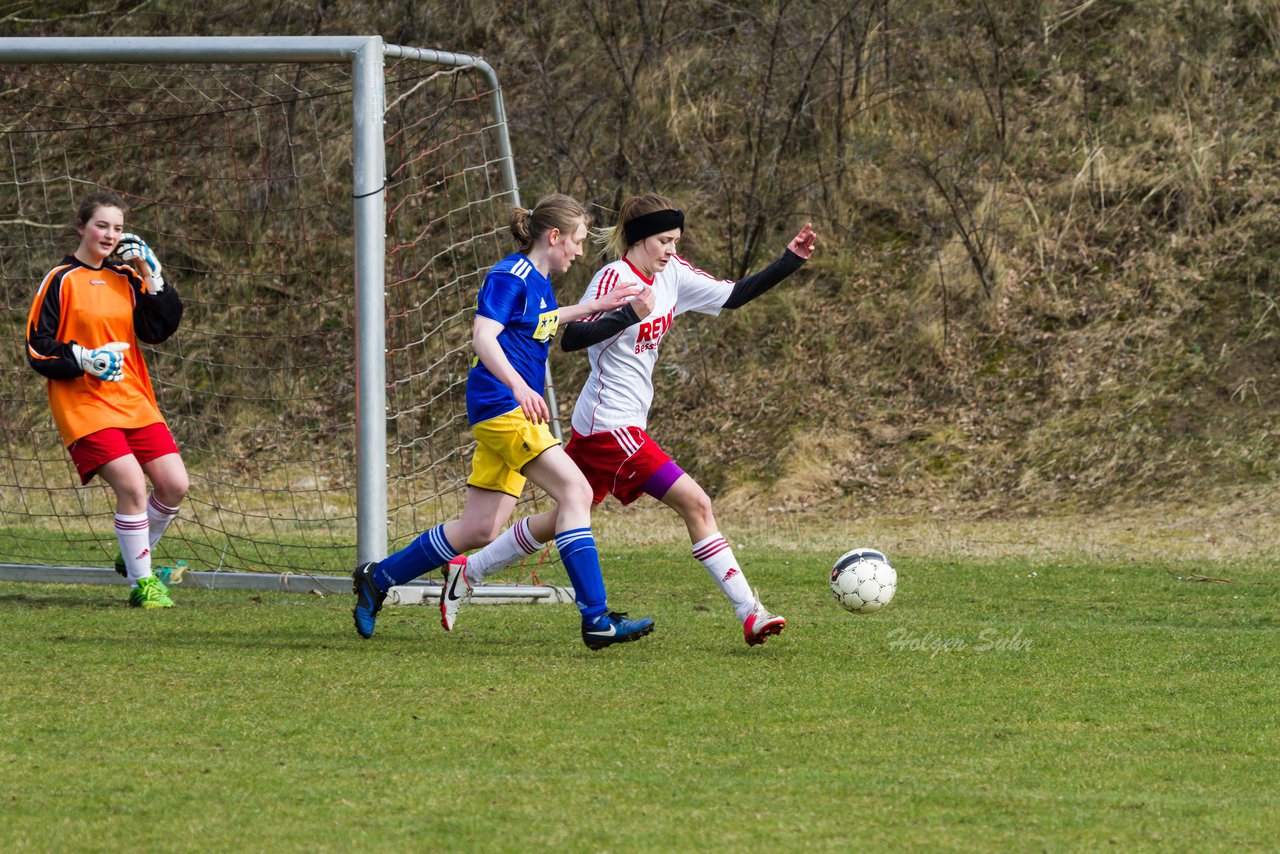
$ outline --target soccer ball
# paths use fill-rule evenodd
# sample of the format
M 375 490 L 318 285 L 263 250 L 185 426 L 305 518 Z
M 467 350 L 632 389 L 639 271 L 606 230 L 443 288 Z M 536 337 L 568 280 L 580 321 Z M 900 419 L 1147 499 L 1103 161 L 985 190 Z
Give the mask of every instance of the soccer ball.
M 896 593 L 897 577 L 896 571 L 882 553 L 869 548 L 858 548 L 845 553 L 835 563 L 830 576 L 830 588 L 837 601 L 847 610 L 860 613 L 876 611 L 888 604 Z

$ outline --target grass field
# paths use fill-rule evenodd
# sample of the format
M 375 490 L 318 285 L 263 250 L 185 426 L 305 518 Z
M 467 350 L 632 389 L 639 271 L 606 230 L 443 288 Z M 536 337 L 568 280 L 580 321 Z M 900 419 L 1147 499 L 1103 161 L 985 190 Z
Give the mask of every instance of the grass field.
M 1262 850 L 1280 834 L 1280 796 L 1275 787 L 1277 582 L 1265 560 L 1206 563 L 894 555 L 902 578 L 896 602 L 875 616 L 841 612 L 825 589 L 830 547 L 749 549 L 748 573 L 771 608 L 789 617 L 787 632 L 760 648 L 747 649 L 731 613 L 684 547 L 662 544 L 607 557 L 612 605 L 657 619 L 654 637 L 595 653 L 578 641 L 576 614 L 567 606 L 471 606 L 452 635 L 441 632 L 434 607 L 384 610 L 375 639 L 362 642 L 350 626 L 351 597 L 176 590 L 179 607 L 164 613 L 129 610 L 121 588 L 0 584 L 3 678 L 0 694 L 0 851 L 466 851 L 949 850 Z M 1190 582 L 1193 574 L 1228 578 L 1234 583 Z

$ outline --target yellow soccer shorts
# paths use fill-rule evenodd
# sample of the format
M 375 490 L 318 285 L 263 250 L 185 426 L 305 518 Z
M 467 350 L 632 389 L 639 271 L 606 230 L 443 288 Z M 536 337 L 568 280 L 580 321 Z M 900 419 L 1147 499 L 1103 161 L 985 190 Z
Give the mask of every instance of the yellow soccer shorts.
M 472 471 L 467 483 L 473 487 L 506 493 L 518 498 L 522 493 L 526 479 L 520 472 L 526 464 L 550 447 L 560 444 L 546 424 L 534 424 L 527 419 L 520 408 L 472 426 L 477 445 L 472 462 Z

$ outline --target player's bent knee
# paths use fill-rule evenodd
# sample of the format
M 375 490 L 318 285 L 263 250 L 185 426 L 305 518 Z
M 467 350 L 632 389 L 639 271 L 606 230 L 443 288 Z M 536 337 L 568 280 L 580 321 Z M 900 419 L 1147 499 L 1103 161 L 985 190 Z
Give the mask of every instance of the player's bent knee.
M 450 545 L 461 553 L 484 547 L 493 541 L 501 532 L 503 525 L 498 522 L 483 525 L 473 524 L 464 527 L 450 538 Z
M 497 522 L 481 533 L 480 539 L 482 540 L 478 547 L 487 546 L 500 535 L 505 528 L 505 522 Z
M 187 496 L 189 489 L 189 480 L 184 476 L 180 479 L 154 483 L 156 499 L 169 507 L 177 507 Z
M 110 486 L 120 504 L 132 507 L 144 505 L 147 497 L 147 483 L 140 470 L 135 472 L 126 472 L 114 471 L 109 474 L 103 469 L 99 473 Z
M 123 512 L 132 512 L 145 507 L 146 497 L 145 484 L 136 488 L 128 486 L 117 485 L 114 490 L 118 505 L 120 509 L 129 508 Z
M 566 485 L 557 501 L 559 508 L 559 514 L 580 515 L 590 513 L 593 495 L 590 485 L 584 480 L 579 483 L 574 483 Z
M 190 479 L 185 467 L 177 455 L 166 455 L 144 466 L 142 470 L 153 486 L 156 499 L 167 506 L 176 507 L 187 497 L 190 486 Z
M 695 523 L 710 524 L 714 523 L 713 506 L 710 498 L 703 490 L 699 490 L 695 493 L 683 496 L 680 501 L 672 503 L 673 508 L 688 522 Z
M 714 524 L 714 516 L 712 504 L 710 499 L 704 492 L 696 502 L 694 511 L 696 519 L 705 523 L 710 524 Z

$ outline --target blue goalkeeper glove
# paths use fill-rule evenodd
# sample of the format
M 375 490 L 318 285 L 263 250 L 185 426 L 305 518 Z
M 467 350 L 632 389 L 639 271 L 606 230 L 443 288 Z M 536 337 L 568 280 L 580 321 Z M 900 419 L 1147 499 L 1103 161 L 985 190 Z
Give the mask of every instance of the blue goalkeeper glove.
M 130 348 L 129 343 L 117 342 L 110 342 L 99 348 L 90 350 L 77 344 L 71 344 L 72 351 L 81 369 L 86 373 L 108 382 L 118 382 L 124 378 L 124 352 Z
M 155 294 L 163 291 L 165 285 L 161 265 L 153 251 L 140 236 L 130 233 L 124 233 L 121 238 L 114 253 L 120 260 L 130 263 L 139 273 L 145 282 L 148 293 Z

